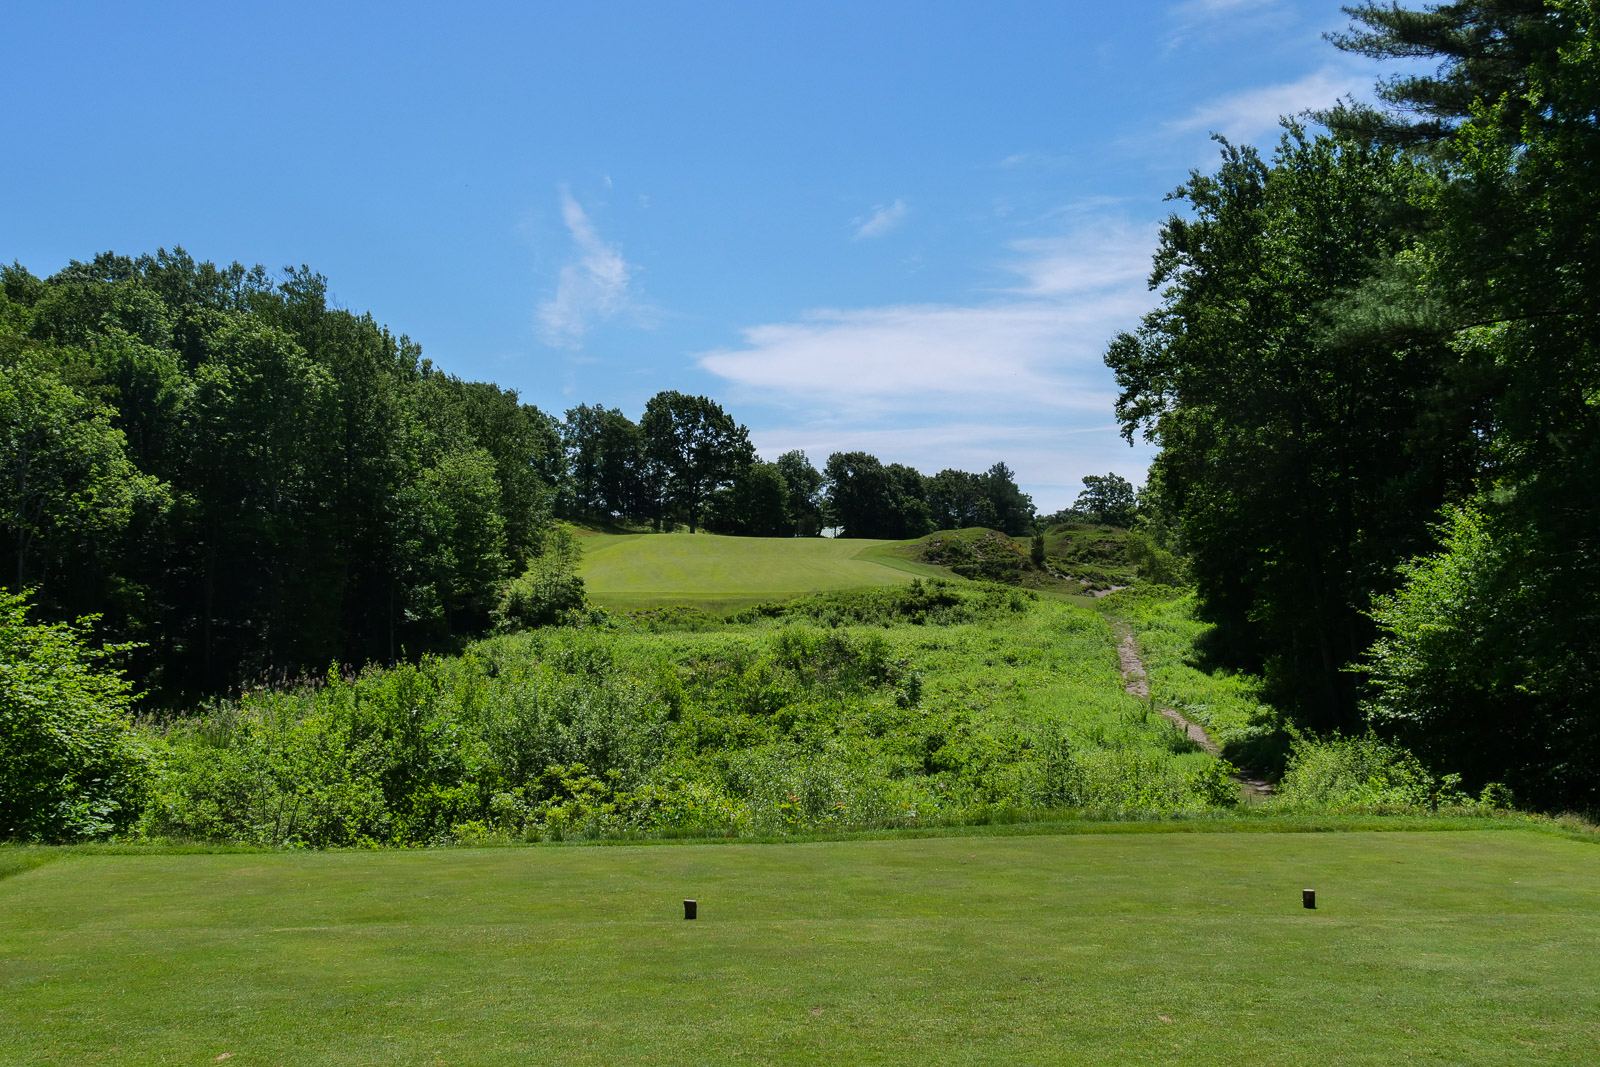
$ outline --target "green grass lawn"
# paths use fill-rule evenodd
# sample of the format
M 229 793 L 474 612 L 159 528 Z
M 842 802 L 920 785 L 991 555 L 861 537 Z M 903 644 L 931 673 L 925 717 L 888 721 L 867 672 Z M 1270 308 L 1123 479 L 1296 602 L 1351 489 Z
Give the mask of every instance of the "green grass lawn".
M 1010 1064 L 1594 1064 L 1600 1056 L 1600 848 L 1554 835 L 1504 830 L 1388 833 L 1236 833 L 927 838 L 797 844 L 523 848 L 374 853 L 70 855 L 0 882 L 0 1064 L 165 1064 L 236 1064 L 825 1063 Z M 682 898 L 698 898 L 701 919 L 682 921 Z M 1301 888 L 1318 890 L 1318 911 L 1300 908 Z
M 590 599 L 607 608 L 633 609 L 664 605 L 687 605 L 720 612 L 762 601 L 780 600 L 811 592 L 890 585 L 921 577 L 941 576 L 947 572 L 877 551 L 891 542 L 862 539 L 795 538 L 760 538 L 711 535 L 583 534 L 579 537 L 585 552 L 581 570 Z

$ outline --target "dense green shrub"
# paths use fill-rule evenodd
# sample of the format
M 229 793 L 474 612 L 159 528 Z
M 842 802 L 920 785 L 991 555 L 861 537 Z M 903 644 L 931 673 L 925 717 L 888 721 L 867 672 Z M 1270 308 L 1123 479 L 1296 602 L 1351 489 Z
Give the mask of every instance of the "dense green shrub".
M 148 773 L 148 751 L 130 724 L 131 692 L 120 673 L 104 665 L 104 659 L 127 646 L 90 647 L 89 617 L 74 625 L 29 623 L 25 595 L 0 591 L 0 838 L 39 841 L 63 841 L 103 836 L 125 828 L 137 815 Z
M 223 839 L 315 847 L 687 833 L 763 834 L 975 820 L 1054 807 L 1143 813 L 1205 810 L 1234 803 L 1228 766 L 1201 753 L 1177 753 L 1163 742 L 1164 723 L 1118 687 L 1112 633 L 1094 613 L 1001 587 L 926 582 L 919 587 L 807 599 L 799 611 L 699 632 L 550 627 L 494 637 L 459 656 L 329 678 L 294 691 L 254 692 L 150 729 L 160 768 L 140 830 L 151 837 Z
M 1140 581 L 1176 587 L 1187 581 L 1187 570 L 1183 559 L 1159 545 L 1151 538 L 1138 531 L 1130 531 L 1127 536 L 1127 557 L 1137 570 Z
M 1600 808 L 1600 704 L 1597 699 L 1595 603 L 1597 570 L 1585 576 L 1580 552 L 1542 558 L 1541 533 L 1528 527 L 1517 512 L 1517 498 L 1509 494 L 1505 503 L 1451 508 L 1439 529 L 1440 551 L 1402 566 L 1402 587 L 1375 602 L 1371 615 L 1381 629 L 1362 666 L 1370 682 L 1362 709 L 1374 727 L 1416 751 L 1430 767 L 1458 770 L 1475 788 L 1491 780 L 1507 782 L 1524 802 L 1544 809 Z
M 827 625 L 911 623 L 915 624 L 954 625 L 1024 612 L 1036 598 L 1034 593 L 994 583 L 970 582 L 958 584 L 940 579 L 929 580 L 915 579 L 906 584 L 881 588 L 812 594 L 788 602 L 762 604 L 730 615 L 728 622 L 749 622 L 764 618 L 806 619 Z
M 1148 748 L 1121 744 L 1077 745 L 1065 731 L 1051 731 L 1041 735 L 1030 797 L 1045 807 L 1124 812 L 1168 813 L 1206 808 L 1230 807 L 1238 803 L 1238 785 L 1231 777 L 1236 769 L 1225 761 L 1212 759 L 1178 760 Z
M 346 678 L 332 673 L 326 683 L 289 693 L 258 692 L 163 726 L 156 734 L 162 769 L 141 828 L 151 836 L 245 840 L 270 844 L 345 845 L 368 843 L 422 844 L 451 838 L 454 825 L 493 818 L 509 797 L 534 804 L 557 796 L 561 777 L 551 769 L 577 767 L 623 787 L 635 782 L 661 758 L 665 710 L 648 687 L 616 670 L 605 647 L 577 636 L 561 646 L 521 646 L 547 656 L 507 655 L 491 643 L 457 659 L 434 659 Z
M 48 832 L 13 830 L 11 835 L 58 838 L 125 828 L 142 801 L 136 832 L 149 838 L 241 841 L 283 847 L 401 845 L 678 834 L 768 834 L 1035 818 L 1052 810 L 1127 817 L 1217 811 L 1239 803 L 1232 765 L 1181 742 L 1149 702 L 1123 693 L 1116 655 L 1117 634 L 1099 613 L 1000 587 L 934 586 L 809 600 L 824 618 L 799 613 L 692 632 L 585 626 L 526 630 L 481 641 L 458 656 L 328 675 L 298 688 L 254 691 L 143 727 L 144 747 L 133 740 L 118 807 L 57 807 L 80 821 Z M 1373 739 L 1298 741 L 1278 804 L 1303 808 L 1407 809 L 1468 803 L 1454 778 L 1433 779 L 1409 753 Z M 1253 693 L 1246 685 L 1200 687 L 1169 663 L 1152 679 L 1213 701 L 1218 728 L 1242 729 Z M 1151 635 L 1178 637 L 1150 597 Z M 846 624 L 840 616 L 853 608 L 869 620 L 894 620 Z
M 585 589 L 583 580 L 571 566 L 556 559 L 543 557 L 533 560 L 522 575 L 506 583 L 501 589 L 493 615 L 497 628 L 505 630 L 574 623 L 583 617 L 585 606 Z
M 1434 775 L 1408 750 L 1369 733 L 1361 736 L 1315 738 L 1303 736 L 1294 737 L 1285 774 L 1277 790 L 1277 803 L 1284 806 L 1344 810 L 1404 811 L 1470 807 L 1489 809 L 1507 806 L 1510 798 L 1502 786 L 1489 785 L 1476 798 L 1463 791 L 1459 774 Z
M 503 631 L 534 627 L 577 623 L 584 617 L 586 605 L 584 580 L 577 573 L 582 550 L 568 528 L 558 527 L 547 533 L 542 553 L 530 561 L 524 573 L 501 587 L 493 613 L 496 628 Z
M 1052 569 L 1066 574 L 1090 590 L 1099 591 L 1132 584 L 1136 575 L 1135 562 L 1130 555 L 1131 545 L 1129 531 L 1108 526 L 1073 522 L 1052 525 L 1046 532 L 1046 549 L 1049 565 Z M 1136 574 L 1141 580 L 1160 581 L 1145 574 Z
M 920 558 L 926 562 L 947 567 L 958 575 L 971 579 L 1014 584 L 1020 581 L 1024 572 L 1036 566 L 1019 543 L 996 530 L 963 530 L 929 536 L 920 548 Z

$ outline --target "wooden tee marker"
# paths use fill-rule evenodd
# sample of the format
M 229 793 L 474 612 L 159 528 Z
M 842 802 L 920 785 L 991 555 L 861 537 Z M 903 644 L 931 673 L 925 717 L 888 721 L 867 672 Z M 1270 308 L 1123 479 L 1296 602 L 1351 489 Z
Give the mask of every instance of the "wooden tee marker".
M 1303 907 L 1307 909 L 1316 909 L 1315 894 L 1315 890 L 1311 889 L 1303 889 L 1302 894 L 1302 899 Z
M 697 900 L 685 899 L 683 902 L 685 920 L 695 920 L 697 917 Z

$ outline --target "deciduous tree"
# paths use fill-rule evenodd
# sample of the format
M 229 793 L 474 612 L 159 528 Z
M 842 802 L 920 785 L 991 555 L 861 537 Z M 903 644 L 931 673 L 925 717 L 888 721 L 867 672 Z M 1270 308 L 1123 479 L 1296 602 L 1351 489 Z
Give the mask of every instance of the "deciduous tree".
M 689 523 L 691 533 L 696 531 L 713 492 L 731 483 L 739 471 L 755 460 L 747 429 L 737 423 L 710 398 L 667 391 L 655 395 L 647 404 L 640 426 L 649 459 L 660 467 L 662 497 L 671 506 L 680 510 Z

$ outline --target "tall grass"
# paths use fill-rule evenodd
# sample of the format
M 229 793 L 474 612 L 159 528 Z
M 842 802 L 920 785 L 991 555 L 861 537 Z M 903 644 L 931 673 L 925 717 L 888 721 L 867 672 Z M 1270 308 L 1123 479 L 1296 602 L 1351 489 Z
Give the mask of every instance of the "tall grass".
M 913 583 L 905 587 L 806 598 L 787 606 L 754 611 L 736 625 L 674 631 L 657 618 L 642 626 L 531 631 L 483 641 L 457 657 L 327 679 L 289 690 L 256 692 L 147 729 L 160 769 L 139 831 L 146 836 L 321 847 L 705 832 L 766 835 L 991 819 L 995 811 L 1094 808 L 1148 814 L 1213 810 L 1233 803 L 1225 765 L 1202 753 L 1176 750 L 1164 721 L 1121 691 L 1113 632 L 1096 613 L 1007 588 Z
M 1290 739 L 1277 712 L 1264 700 L 1259 677 L 1204 664 L 1200 649 L 1210 626 L 1196 618 L 1194 593 L 1157 586 L 1138 586 L 1109 595 L 1100 604 L 1101 610 L 1126 622 L 1134 634 L 1146 670 L 1152 701 L 1159 706 L 1170 707 L 1203 726 L 1229 759 L 1265 773 L 1281 772 L 1289 752 Z
M 1200 750 L 1153 709 L 1167 702 L 1206 725 L 1234 753 L 1266 739 L 1284 746 L 1290 768 L 1274 805 L 1300 811 L 1401 811 L 1495 807 L 1504 797 L 1466 798 L 1452 779 L 1431 777 L 1403 751 L 1360 739 L 1291 740 L 1244 676 L 1207 674 L 1192 657 L 1198 628 L 1184 599 L 1149 594 L 1110 601 L 1112 610 L 1133 623 L 1144 649 L 1155 701 L 1125 694 L 1109 615 L 997 585 L 916 582 L 886 589 L 820 595 L 749 610 L 733 622 L 657 613 L 640 620 L 503 635 L 478 643 L 459 656 L 346 675 L 212 704 L 177 720 L 144 724 L 158 767 L 138 833 L 146 837 L 309 847 L 711 835 L 764 837 L 1036 819 L 1078 812 L 1133 819 L 1223 813 L 1239 803 L 1231 765 Z

